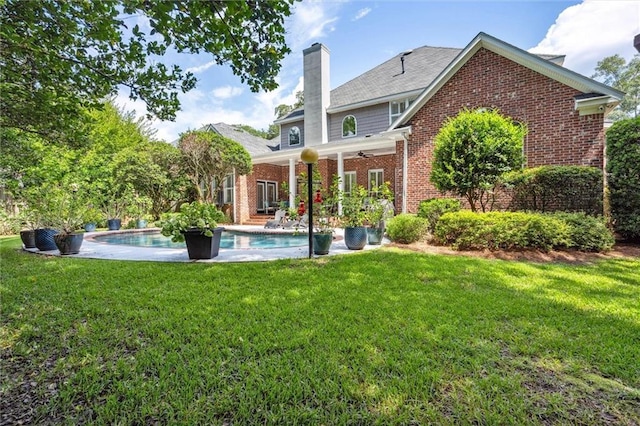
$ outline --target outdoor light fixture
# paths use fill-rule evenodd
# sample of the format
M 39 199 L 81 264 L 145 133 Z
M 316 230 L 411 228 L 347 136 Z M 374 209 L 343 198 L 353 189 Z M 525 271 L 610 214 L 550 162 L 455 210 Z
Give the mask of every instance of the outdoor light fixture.
M 313 182 L 312 173 L 313 169 L 313 165 L 318 159 L 318 152 L 312 148 L 304 148 L 301 153 L 300 159 L 307 165 L 308 183 L 308 196 L 307 200 L 308 208 L 308 222 L 309 228 L 308 232 L 309 236 L 309 252 L 308 257 L 312 259 L 313 249 L 313 190 L 312 186 Z

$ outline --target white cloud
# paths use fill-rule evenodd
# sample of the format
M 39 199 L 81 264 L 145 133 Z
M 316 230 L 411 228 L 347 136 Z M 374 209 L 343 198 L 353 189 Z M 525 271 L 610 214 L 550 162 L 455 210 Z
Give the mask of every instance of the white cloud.
M 198 66 L 192 67 L 186 69 L 187 72 L 191 72 L 195 74 L 201 73 L 201 72 L 205 71 L 215 65 L 216 65 L 215 61 L 210 61 L 206 63 Z
M 295 4 L 291 15 L 287 24 L 288 32 L 288 38 L 287 43 L 293 52 L 301 51 L 305 47 L 332 32 L 335 30 L 335 24 L 338 20 L 338 13 L 342 6 L 342 2 L 330 2 L 304 1 Z
M 566 54 L 566 58 L 564 63 L 565 67 L 584 75 L 591 76 L 598 62 L 606 57 L 618 54 L 624 57 L 628 62 L 636 52 L 633 46 L 634 35 L 640 33 L 640 2 L 634 1 L 604 0 L 586 0 L 579 4 L 565 9 L 557 18 L 555 24 L 550 27 L 544 39 L 529 51 L 535 53 Z
M 363 18 L 364 17 L 369 14 L 372 10 L 372 9 L 367 7 L 359 10 L 356 15 L 352 20 L 352 21 L 356 21 Z
M 219 87 L 212 90 L 212 95 L 217 98 L 222 99 L 227 99 L 238 96 L 242 94 L 244 89 L 242 87 L 224 86 L 223 87 Z

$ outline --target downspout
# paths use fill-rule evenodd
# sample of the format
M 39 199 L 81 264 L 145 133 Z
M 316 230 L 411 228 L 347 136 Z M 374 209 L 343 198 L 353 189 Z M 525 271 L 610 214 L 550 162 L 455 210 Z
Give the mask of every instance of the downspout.
M 402 213 L 407 213 L 407 204 L 408 182 L 408 140 L 406 136 L 406 132 L 402 132 L 403 142 L 403 166 L 402 164 L 403 169 L 402 188 Z

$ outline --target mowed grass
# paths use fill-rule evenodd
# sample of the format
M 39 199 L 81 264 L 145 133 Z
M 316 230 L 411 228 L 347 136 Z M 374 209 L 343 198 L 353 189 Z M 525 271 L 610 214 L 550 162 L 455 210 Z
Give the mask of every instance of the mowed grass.
M 20 252 L 18 238 L 1 239 L 1 364 L 0 411 L 33 423 L 150 424 L 326 424 L 640 424 L 640 260 L 609 260 L 587 265 L 540 264 L 421 254 L 391 249 L 318 259 L 236 264 L 185 264 L 109 261 L 38 256 Z

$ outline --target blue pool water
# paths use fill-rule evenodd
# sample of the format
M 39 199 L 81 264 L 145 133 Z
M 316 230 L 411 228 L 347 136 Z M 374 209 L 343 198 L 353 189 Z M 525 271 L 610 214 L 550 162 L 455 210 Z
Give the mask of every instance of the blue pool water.
M 225 231 L 222 233 L 220 247 L 222 249 L 257 249 L 286 248 L 304 246 L 308 244 L 308 236 L 304 235 L 278 234 L 266 234 L 250 233 L 235 231 Z M 162 235 L 158 230 L 154 232 L 132 232 L 102 235 L 93 237 L 95 241 L 103 243 L 144 247 L 179 248 L 186 248 L 185 242 L 172 242 L 170 238 Z

